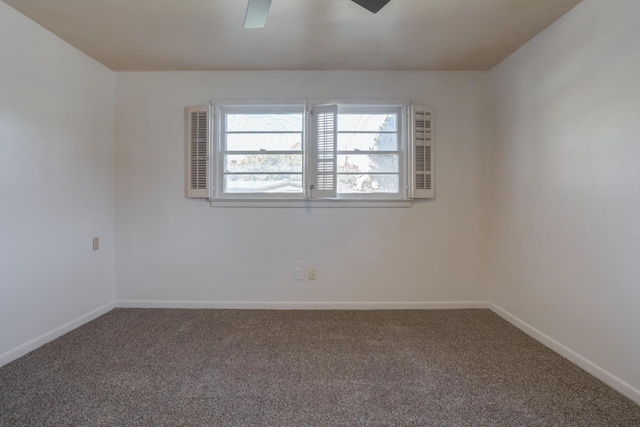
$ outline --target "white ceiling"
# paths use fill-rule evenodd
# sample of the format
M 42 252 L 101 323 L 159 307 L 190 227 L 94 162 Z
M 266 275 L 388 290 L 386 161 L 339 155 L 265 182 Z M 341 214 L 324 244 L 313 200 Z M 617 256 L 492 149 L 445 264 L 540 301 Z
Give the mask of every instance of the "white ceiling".
M 243 29 L 247 0 L 2 0 L 87 54 L 113 70 L 254 70 L 258 69 L 295 70 L 489 70 L 577 4 L 581 0 L 393 0 L 375 15 L 349 0 L 273 0 L 265 29 Z

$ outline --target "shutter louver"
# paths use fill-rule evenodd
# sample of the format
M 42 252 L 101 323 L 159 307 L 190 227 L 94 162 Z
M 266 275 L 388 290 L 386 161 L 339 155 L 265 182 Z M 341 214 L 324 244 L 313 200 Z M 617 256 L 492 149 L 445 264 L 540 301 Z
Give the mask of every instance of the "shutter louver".
M 433 152 L 432 125 L 432 112 L 428 107 L 420 106 L 412 106 L 412 128 L 413 150 L 413 179 L 412 198 L 433 198 L 435 194 L 434 187 Z
M 189 107 L 187 110 L 188 114 L 187 157 L 187 197 L 192 198 L 209 198 L 209 127 L 209 111 L 208 107 Z
M 338 105 L 325 105 L 323 106 L 314 106 L 311 113 L 311 130 L 310 155 L 310 197 L 315 198 L 335 198 L 337 194 L 337 122 Z

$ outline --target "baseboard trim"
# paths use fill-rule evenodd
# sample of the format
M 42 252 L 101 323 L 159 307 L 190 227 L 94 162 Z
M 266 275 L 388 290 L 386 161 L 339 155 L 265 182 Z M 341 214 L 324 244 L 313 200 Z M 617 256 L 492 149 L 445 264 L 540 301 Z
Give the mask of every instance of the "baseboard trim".
M 25 355 L 43 345 L 61 336 L 106 313 L 116 307 L 115 302 L 111 302 L 64 324 L 21 345 L 0 355 L 0 367 L 5 365 Z
M 489 308 L 495 313 L 535 339 L 592 375 L 635 402 L 640 404 L 640 390 L 627 383 L 609 372 L 598 365 L 564 345 L 507 311 L 493 303 L 489 303 Z
M 259 309 L 282 310 L 363 310 L 384 309 L 388 310 L 409 309 L 488 309 L 489 303 L 485 301 L 435 301 L 405 302 L 401 301 L 395 302 L 288 302 L 266 301 L 175 301 L 153 300 L 118 300 L 115 305 L 120 308 L 154 308 L 207 309 Z

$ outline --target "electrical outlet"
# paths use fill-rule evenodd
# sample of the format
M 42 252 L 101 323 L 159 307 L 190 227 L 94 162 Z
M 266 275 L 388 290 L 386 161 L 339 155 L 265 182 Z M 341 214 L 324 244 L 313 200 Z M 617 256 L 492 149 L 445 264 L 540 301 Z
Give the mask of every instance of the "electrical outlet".
M 94 237 L 93 240 L 93 251 L 95 251 L 99 250 L 99 237 Z
M 302 280 L 302 269 L 300 268 L 294 268 L 294 280 Z
M 317 276 L 317 272 L 316 268 L 309 268 L 309 280 L 316 280 Z

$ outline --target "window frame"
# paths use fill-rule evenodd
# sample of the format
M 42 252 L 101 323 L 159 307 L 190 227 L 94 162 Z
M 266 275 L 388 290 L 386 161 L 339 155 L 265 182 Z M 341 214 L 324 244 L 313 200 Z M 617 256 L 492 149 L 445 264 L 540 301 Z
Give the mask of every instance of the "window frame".
M 408 117 L 411 106 L 411 101 L 392 99 L 242 99 L 214 99 L 210 101 L 211 121 L 210 144 L 211 148 L 210 176 L 212 177 L 210 203 L 212 207 L 372 207 L 410 207 L 412 202 L 409 192 L 411 165 L 411 131 Z M 340 114 L 396 113 L 398 144 L 398 150 L 389 153 L 398 155 L 398 193 L 338 193 L 336 181 L 336 198 L 314 198 L 311 193 L 309 176 L 310 148 L 310 114 L 314 107 L 323 105 L 338 105 L 337 121 Z M 232 153 L 226 150 L 226 143 L 224 121 L 225 114 L 231 112 L 251 112 L 258 114 L 267 111 L 271 113 L 290 112 L 296 110 L 302 113 L 302 181 L 303 191 L 296 193 L 224 193 L 224 164 L 225 155 Z M 372 154 L 376 151 L 361 151 L 362 154 Z M 336 148 L 336 158 L 342 152 Z
M 398 191 L 394 193 L 341 193 L 336 190 L 338 200 L 400 200 L 407 199 L 408 157 L 409 133 L 406 128 L 407 104 L 389 104 L 385 103 L 373 104 L 359 102 L 355 103 L 343 103 L 338 103 L 338 123 L 340 114 L 369 114 L 392 113 L 396 114 L 397 126 L 397 139 L 398 149 L 395 151 L 388 151 L 389 155 L 397 153 L 398 157 Z M 376 154 L 379 152 L 371 151 L 360 151 L 361 154 Z M 338 137 L 342 133 L 356 133 L 354 132 L 341 132 L 341 131 L 338 124 Z M 337 149 L 337 157 L 346 151 Z M 352 150 L 350 153 L 354 154 L 357 152 Z M 338 170 L 337 174 L 339 177 L 340 173 Z M 386 151 L 381 154 L 388 153 Z
M 256 101 L 246 100 L 225 100 L 212 103 L 214 130 L 212 134 L 213 141 L 211 145 L 215 149 L 211 151 L 216 161 L 211 162 L 213 169 L 210 176 L 214 177 L 213 188 L 212 201 L 225 200 L 305 200 L 305 182 L 306 136 L 306 106 L 303 100 L 260 100 Z M 228 113 L 267 114 L 268 113 L 291 113 L 299 112 L 301 116 L 301 144 L 302 168 L 300 173 L 302 181 L 302 192 L 296 193 L 236 192 L 238 193 L 225 192 L 225 176 L 229 174 L 225 172 L 225 156 L 234 152 L 226 149 L 226 134 L 225 118 Z M 254 151 L 256 154 L 269 152 Z

